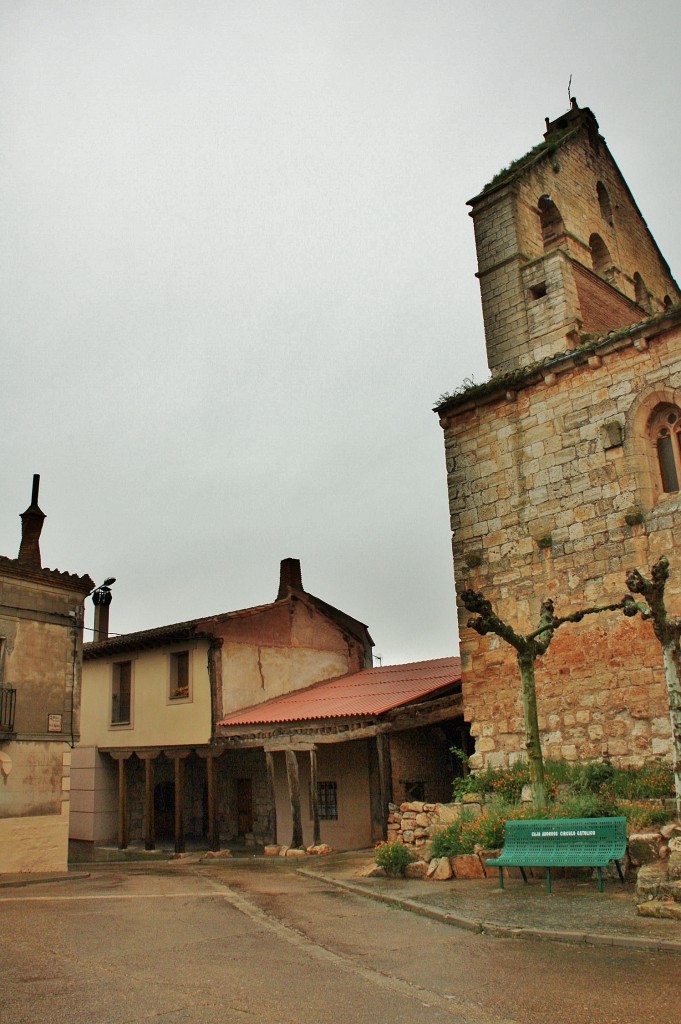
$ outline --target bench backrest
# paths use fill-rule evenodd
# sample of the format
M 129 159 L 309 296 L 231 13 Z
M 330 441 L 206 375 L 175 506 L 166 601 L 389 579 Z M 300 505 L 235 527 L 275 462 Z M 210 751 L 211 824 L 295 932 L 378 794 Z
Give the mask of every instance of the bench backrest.
M 506 821 L 504 853 L 522 852 L 528 859 L 525 863 L 540 865 L 543 857 L 550 855 L 554 863 L 563 862 L 572 866 L 605 864 L 611 859 L 622 859 L 626 850 L 626 818 L 622 817 L 602 818 L 537 820 Z

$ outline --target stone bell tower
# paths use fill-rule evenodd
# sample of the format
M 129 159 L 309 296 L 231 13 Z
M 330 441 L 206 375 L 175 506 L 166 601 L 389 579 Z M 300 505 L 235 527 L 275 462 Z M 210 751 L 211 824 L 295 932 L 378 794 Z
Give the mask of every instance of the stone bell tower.
M 488 361 L 492 374 L 512 372 L 576 346 L 587 335 L 598 335 L 634 324 L 678 302 L 681 294 L 599 130 L 595 115 L 572 100 L 571 110 L 551 122 L 547 117 L 543 142 L 504 169 L 469 203 L 474 224 Z

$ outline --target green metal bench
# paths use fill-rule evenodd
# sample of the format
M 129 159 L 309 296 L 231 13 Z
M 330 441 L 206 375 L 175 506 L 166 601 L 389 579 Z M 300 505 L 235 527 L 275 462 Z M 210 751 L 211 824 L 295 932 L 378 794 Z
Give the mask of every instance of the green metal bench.
M 512 866 L 520 869 L 523 879 L 527 883 L 525 868 L 539 867 L 546 870 L 547 892 L 551 892 L 551 867 L 596 867 L 598 872 L 598 890 L 603 893 L 603 880 L 602 869 L 614 859 L 621 883 L 624 879 L 619 861 L 624 857 L 626 849 L 626 817 L 603 818 L 506 821 L 504 847 L 499 857 L 486 859 L 486 865 L 499 868 L 499 886 L 504 889 L 503 868 Z

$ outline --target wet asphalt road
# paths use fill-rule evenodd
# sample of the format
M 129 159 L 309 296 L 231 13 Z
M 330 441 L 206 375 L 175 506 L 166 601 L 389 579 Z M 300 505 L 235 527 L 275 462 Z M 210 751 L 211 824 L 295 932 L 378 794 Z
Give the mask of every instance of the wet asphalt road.
M 298 876 L 287 863 L 114 865 L 92 871 L 90 877 L 0 890 L 0 1024 L 135 1024 L 139 1022 L 209 1024 L 256 1021 L 260 1024 L 306 1024 L 317 1021 L 377 1024 L 412 1022 L 559 1024 L 625 1024 L 647 1020 L 668 1024 L 681 1020 L 681 960 L 678 956 L 525 942 L 469 933 L 336 890 L 324 882 Z

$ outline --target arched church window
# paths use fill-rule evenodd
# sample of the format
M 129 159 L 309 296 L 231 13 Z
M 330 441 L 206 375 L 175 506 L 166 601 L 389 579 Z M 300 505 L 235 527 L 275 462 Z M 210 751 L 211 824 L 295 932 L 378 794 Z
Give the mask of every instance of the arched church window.
M 640 273 L 636 272 L 633 277 L 635 290 L 635 300 L 638 305 L 648 310 L 650 306 L 650 298 L 648 290 Z
M 591 234 L 589 241 L 589 245 L 591 250 L 592 262 L 594 272 L 600 276 L 606 277 L 612 272 L 613 264 L 608 248 L 599 234 Z
M 545 250 L 555 245 L 564 233 L 565 229 L 564 223 L 558 208 L 549 195 L 542 195 L 538 202 L 543 245 Z
M 649 437 L 654 448 L 662 491 L 666 493 L 678 492 L 681 479 L 681 409 L 674 405 L 664 405 L 655 410 L 651 418 L 649 428 Z
M 609 224 L 612 224 L 612 209 L 608 192 L 602 181 L 597 181 L 597 194 L 601 215 Z

